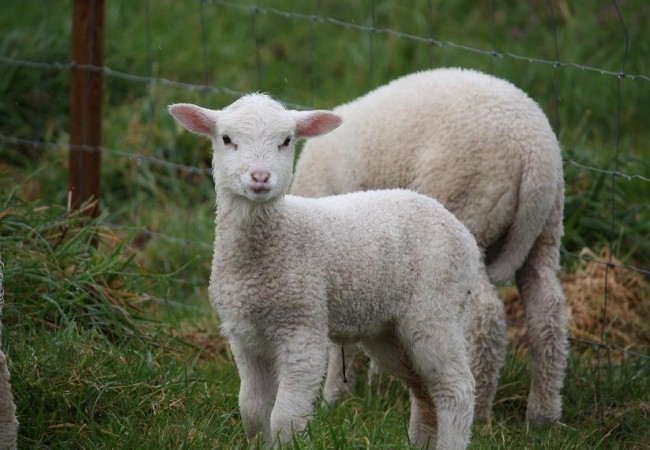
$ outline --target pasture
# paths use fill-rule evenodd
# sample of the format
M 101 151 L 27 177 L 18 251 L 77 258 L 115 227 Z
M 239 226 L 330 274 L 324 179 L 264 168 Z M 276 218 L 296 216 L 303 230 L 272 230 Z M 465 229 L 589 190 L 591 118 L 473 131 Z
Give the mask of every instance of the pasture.
M 570 360 L 563 393 L 563 422 L 550 428 L 530 428 L 524 420 L 529 382 L 524 331 L 519 325 L 520 311 L 508 285 L 499 289 L 508 306 L 513 345 L 502 374 L 490 430 L 475 426 L 471 448 L 650 448 L 650 289 L 650 167 L 647 110 L 650 99 L 650 7 L 642 0 L 598 1 L 537 0 L 529 2 L 411 1 L 307 2 L 295 0 L 229 1 L 124 0 L 107 2 L 105 12 L 103 127 L 99 214 L 95 220 L 67 208 L 67 145 L 69 141 L 71 3 L 20 1 L 4 8 L 0 18 L 0 255 L 4 264 L 3 351 L 7 354 L 20 426 L 18 448 L 246 448 L 237 405 L 238 377 L 231 353 L 218 331 L 219 320 L 209 304 L 206 293 L 214 235 L 215 191 L 209 174 L 210 154 L 208 143 L 180 130 L 165 110 L 168 103 L 191 102 L 218 108 L 232 102 L 240 92 L 265 91 L 290 105 L 326 109 L 351 99 L 402 74 L 431 67 L 455 66 L 473 68 L 507 79 L 525 90 L 546 111 L 563 147 L 566 190 L 563 278 L 572 314 Z M 320 408 L 304 438 L 296 438 L 290 448 L 406 448 L 409 396 L 402 384 L 384 375 L 368 383 L 365 367 L 354 388 L 355 396 L 334 409 Z

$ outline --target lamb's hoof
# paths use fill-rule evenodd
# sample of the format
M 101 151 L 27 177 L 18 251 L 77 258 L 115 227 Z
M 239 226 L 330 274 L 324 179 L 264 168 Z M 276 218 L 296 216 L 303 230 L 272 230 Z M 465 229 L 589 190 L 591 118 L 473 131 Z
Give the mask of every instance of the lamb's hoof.
M 486 420 L 488 421 L 483 421 L 475 422 L 477 433 L 482 437 L 487 437 L 491 435 L 492 435 L 492 431 L 491 420 Z
M 491 421 L 491 408 L 484 408 L 475 405 L 473 423 L 478 424 L 485 424 L 490 425 Z
M 526 419 L 531 425 L 546 426 L 557 423 L 561 417 L 561 401 L 558 399 L 557 401 L 541 402 L 536 398 L 531 395 L 528 400 Z
M 329 390 L 326 389 L 323 393 L 323 399 L 321 403 L 322 407 L 333 407 L 338 403 L 344 400 L 352 397 L 352 393 L 350 389 L 345 384 L 344 386 Z

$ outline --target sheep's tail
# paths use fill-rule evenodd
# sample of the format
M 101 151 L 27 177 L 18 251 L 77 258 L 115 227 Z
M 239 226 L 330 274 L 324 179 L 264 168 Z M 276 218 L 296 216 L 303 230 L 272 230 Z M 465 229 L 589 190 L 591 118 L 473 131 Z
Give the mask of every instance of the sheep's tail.
M 487 273 L 492 283 L 498 283 L 506 281 L 512 278 L 517 270 L 523 265 L 535 241 L 541 233 L 556 197 L 558 189 L 562 189 L 563 184 L 561 162 L 555 161 L 560 164 L 559 170 L 531 163 L 524 168 L 520 185 L 517 210 L 510 227 L 498 252 L 487 265 Z

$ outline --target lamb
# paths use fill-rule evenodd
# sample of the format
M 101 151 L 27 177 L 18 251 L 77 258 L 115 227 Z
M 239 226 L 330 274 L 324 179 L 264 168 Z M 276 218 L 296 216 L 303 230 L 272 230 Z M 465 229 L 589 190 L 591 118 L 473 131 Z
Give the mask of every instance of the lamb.
M 17 445 L 17 441 L 18 421 L 15 413 L 16 409 L 11 391 L 10 377 L 7 365 L 5 354 L 0 350 L 0 449 L 15 449 Z M 0 311 L 3 304 L 3 289 L 2 285 L 3 279 L 3 264 L 0 259 Z M 0 321 L 0 336 L 2 329 L 2 324 Z
M 248 94 L 222 110 L 212 110 L 189 104 L 170 105 L 170 113 L 187 130 L 210 138 L 213 146 L 213 172 L 217 201 L 215 247 L 209 289 L 210 300 L 220 316 L 221 330 L 229 341 L 240 376 L 239 408 L 247 438 L 253 442 L 261 434 L 267 443 L 284 444 L 307 425 L 326 370 L 329 343 L 349 344 L 356 342 L 385 369 L 403 379 L 410 390 L 412 402 L 408 436 L 413 443 L 423 447 L 435 442 L 438 449 L 464 449 L 469 443 L 475 389 L 464 335 L 481 254 L 470 232 L 434 199 L 406 190 L 373 191 L 314 199 L 287 195 L 292 179 L 296 139 L 324 134 L 340 125 L 340 117 L 327 111 L 291 111 L 264 94 Z
M 475 420 L 488 422 L 507 343 L 503 307 L 491 285 L 514 278 L 525 305 L 532 362 L 532 378 L 527 407 L 527 420 L 534 423 L 549 423 L 559 420 L 561 413 L 561 390 L 567 361 L 567 325 L 565 299 L 556 274 L 559 268 L 559 248 L 562 231 L 564 185 L 560 147 L 546 117 L 538 105 L 523 92 L 508 82 L 476 71 L 449 68 L 424 71 L 407 75 L 333 110 L 343 118 L 343 125 L 334 132 L 307 142 L 298 162 L 292 194 L 316 197 L 370 189 L 407 188 L 435 198 L 464 223 L 476 238 L 485 262 L 480 271 L 480 288 L 475 291 L 470 333 L 473 372 L 477 385 Z M 324 395 L 326 401 L 332 402 L 349 392 L 341 380 L 341 351 L 332 353 Z M 345 353 L 353 355 L 353 347 Z

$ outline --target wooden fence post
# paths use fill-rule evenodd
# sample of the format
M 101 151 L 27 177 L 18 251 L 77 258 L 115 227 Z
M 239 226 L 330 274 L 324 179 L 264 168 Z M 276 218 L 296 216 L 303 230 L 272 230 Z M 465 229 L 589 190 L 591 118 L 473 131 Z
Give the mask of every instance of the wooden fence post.
M 69 177 L 69 206 L 76 209 L 86 200 L 99 198 L 100 158 L 102 107 L 102 76 L 103 56 L 104 0 L 73 0 L 72 51 L 70 122 Z M 95 206 L 88 213 L 94 217 L 98 214 L 98 207 L 96 202 Z M 85 67 L 92 66 L 97 68 Z

